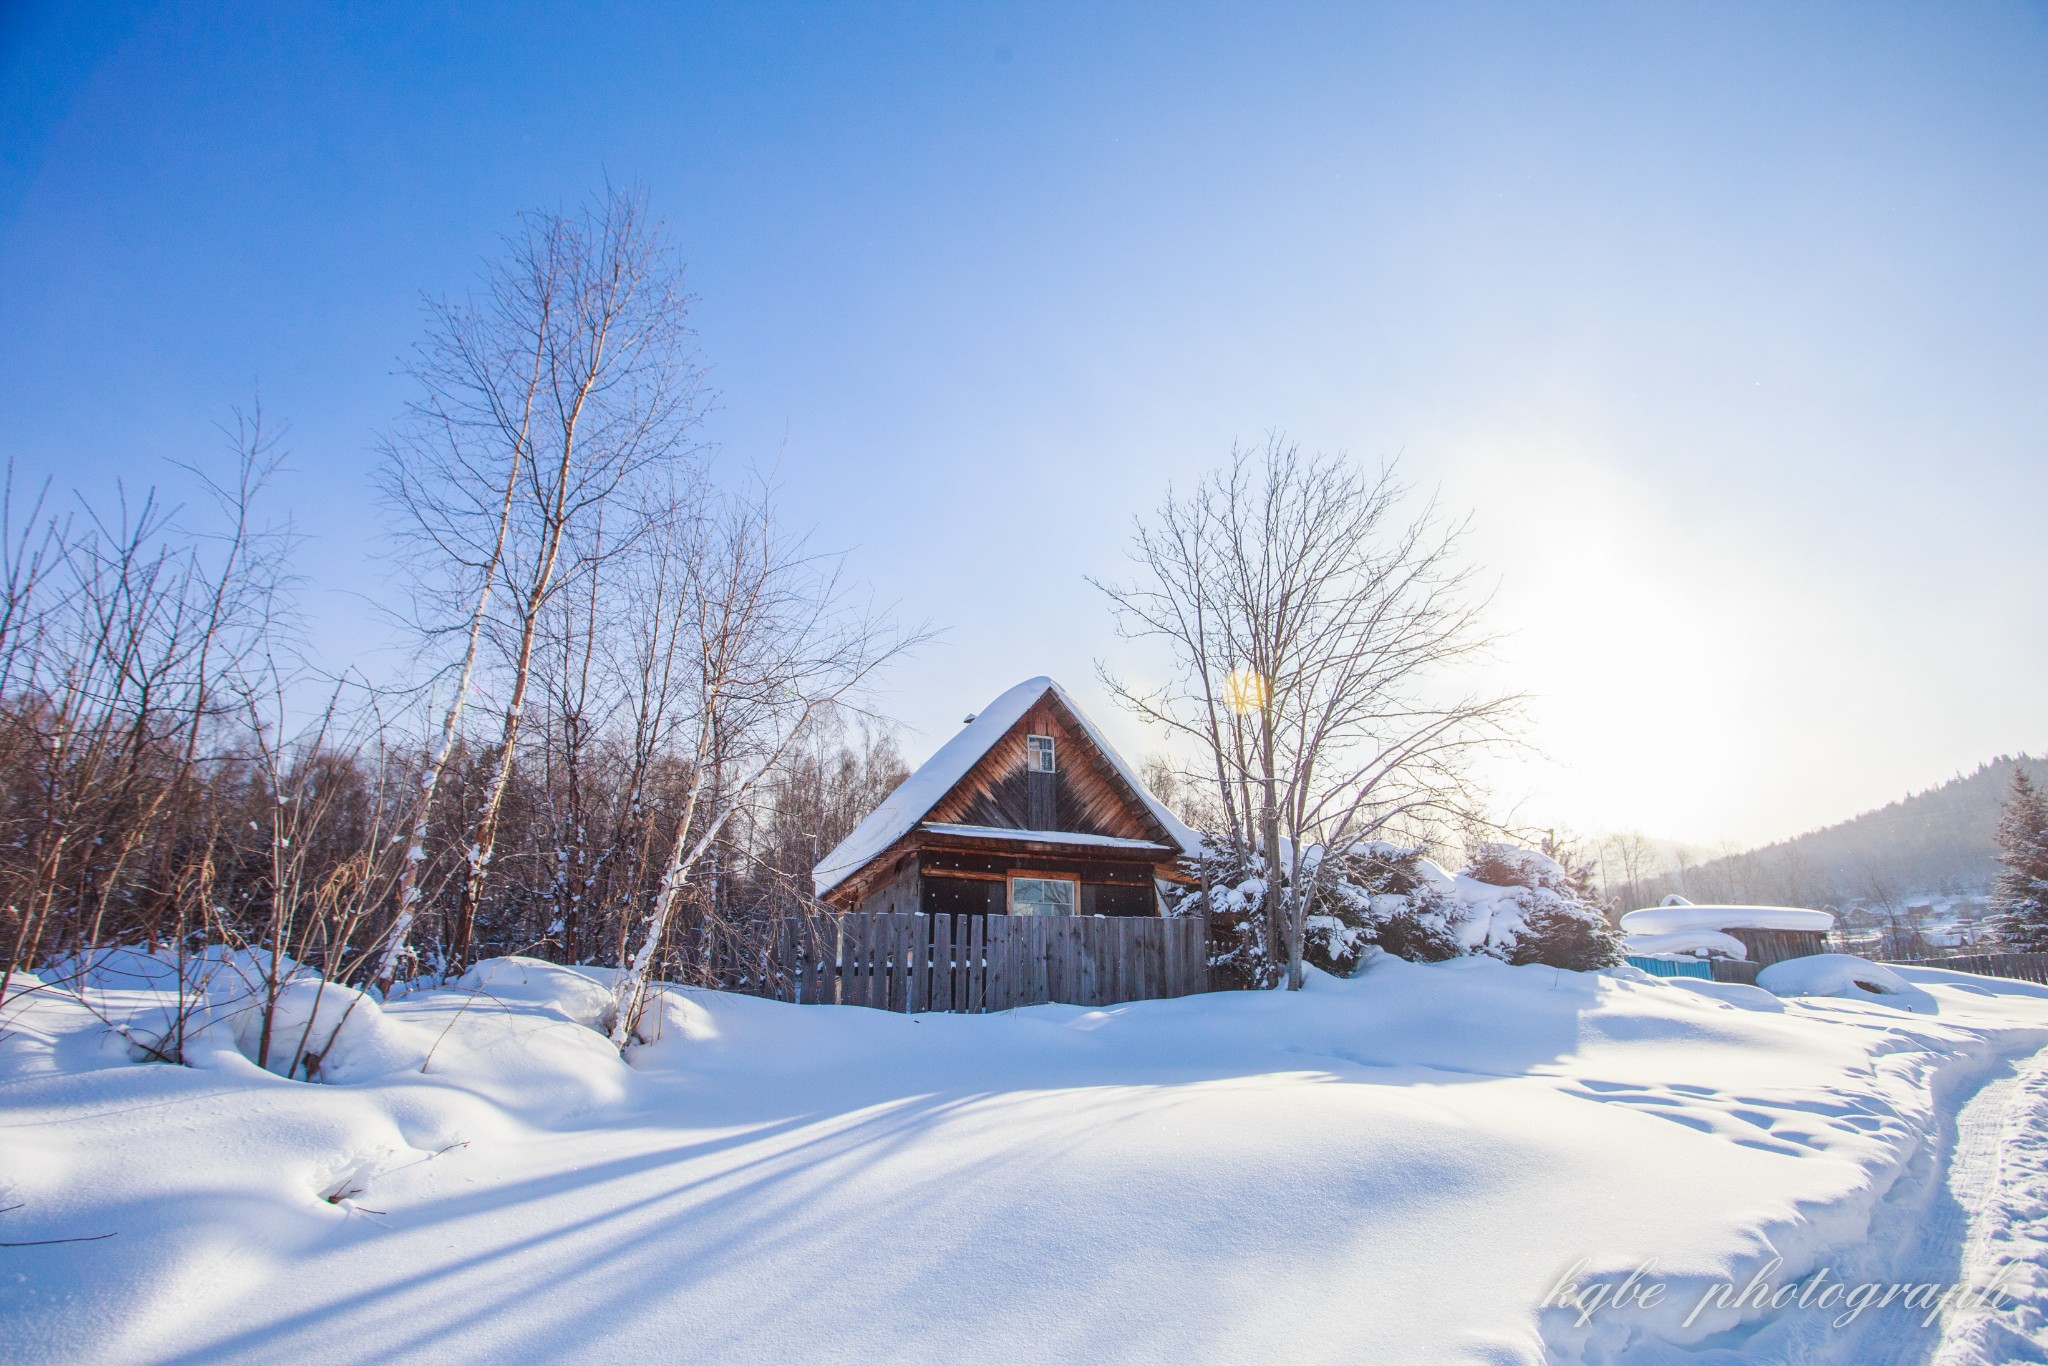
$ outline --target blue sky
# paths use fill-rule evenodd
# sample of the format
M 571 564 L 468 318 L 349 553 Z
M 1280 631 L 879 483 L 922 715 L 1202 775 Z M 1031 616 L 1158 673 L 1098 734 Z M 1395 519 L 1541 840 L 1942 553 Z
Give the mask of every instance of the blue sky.
M 282 495 L 301 525 L 317 641 L 337 663 L 381 644 L 372 443 L 404 397 L 396 361 L 419 333 L 419 294 L 461 291 L 519 209 L 573 201 L 609 179 L 642 184 L 689 259 L 721 462 L 776 466 L 798 517 L 905 613 L 948 631 L 884 696 L 917 758 L 1004 686 L 1040 671 L 1067 681 L 1134 752 L 1153 743 L 1098 699 L 1092 662 L 1151 667 L 1117 638 L 1083 574 L 1117 574 L 1130 516 L 1271 427 L 1318 448 L 1401 458 L 1409 477 L 1474 515 L 1472 551 L 1497 589 L 1498 681 L 1532 692 L 1532 756 L 1488 774 L 1528 819 L 1744 843 L 1846 816 L 2005 751 L 2048 747 L 2048 4 L 1544 5 L 1328 6 L 20 6 L 0 14 L 0 444 L 23 471 L 98 493 L 215 449 L 214 424 L 258 389 L 296 456 Z

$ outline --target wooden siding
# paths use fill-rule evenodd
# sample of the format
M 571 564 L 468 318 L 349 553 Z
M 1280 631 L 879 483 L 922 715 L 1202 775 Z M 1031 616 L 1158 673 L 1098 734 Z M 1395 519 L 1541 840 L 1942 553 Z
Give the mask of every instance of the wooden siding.
M 970 852 L 928 846 L 920 852 L 921 865 L 927 873 L 967 878 L 1004 880 L 1011 872 L 1073 875 L 1084 881 L 1108 884 L 1150 885 L 1153 875 L 1152 855 L 1142 856 L 1140 860 L 1124 861 L 1043 853 L 1015 854 Z
M 885 874 L 893 867 L 895 873 L 876 879 L 871 885 L 872 889 L 861 895 L 857 903 L 858 910 L 875 913 L 911 913 L 921 909 L 920 861 L 916 852 L 909 852 L 895 861 L 878 861 L 877 867 Z
M 947 914 L 970 913 L 975 914 L 1006 913 L 1006 883 L 1002 880 L 955 878 L 926 873 L 923 880 L 919 909 L 926 914 Z
M 1082 883 L 1080 913 L 1084 916 L 1155 916 L 1159 914 L 1156 892 L 1150 884 L 1143 885 Z
M 1052 829 L 1104 836 L 1151 840 L 1171 845 L 1170 839 L 1141 801 L 1094 746 L 1066 708 L 1048 693 L 1017 722 L 923 818 L 931 822 L 1017 829 Z M 1034 813 L 1025 763 L 1026 735 L 1051 735 L 1056 742 L 1051 801 Z M 1048 826 L 1033 820 L 1049 813 L 1053 822 Z
M 1760 967 L 1788 959 L 1825 953 L 1825 935 L 1818 931 L 1797 931 L 1770 929 L 1730 928 L 1725 932 L 1743 943 L 1748 951 L 1748 961 Z
M 1024 828 L 1038 830 L 1050 830 L 1059 828 L 1058 802 L 1059 770 L 1051 772 L 1029 770 L 1026 774 L 1027 818 Z M 1055 753 L 1056 764 L 1059 756 Z

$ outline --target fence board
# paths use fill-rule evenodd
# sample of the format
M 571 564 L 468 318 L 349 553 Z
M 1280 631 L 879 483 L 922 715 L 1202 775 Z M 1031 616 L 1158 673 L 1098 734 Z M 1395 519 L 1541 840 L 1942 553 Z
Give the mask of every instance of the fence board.
M 981 932 L 982 967 L 978 1005 L 982 1012 L 999 1011 L 1006 1008 L 1002 998 L 1004 977 L 1003 960 L 1005 952 L 1006 917 L 990 915 L 976 918 Z
M 914 946 L 913 933 L 918 922 L 908 917 L 892 917 L 889 924 L 890 938 L 889 946 L 891 975 L 890 1010 L 902 1013 L 913 1013 L 916 1009 L 911 990 L 913 981 L 910 965 L 910 958 Z
M 897 1012 L 907 1012 L 910 1008 L 907 989 L 906 961 L 908 933 L 910 923 L 907 917 L 890 915 L 877 917 L 883 921 L 882 950 L 886 959 L 886 1009 Z
M 1162 978 L 1160 996 L 1164 998 L 1178 997 L 1182 971 L 1180 949 L 1182 939 L 1177 926 L 1171 926 L 1168 933 L 1162 937 L 1160 956 Z
M 979 1012 L 989 1009 L 989 970 L 987 966 L 987 953 L 989 949 L 989 917 L 985 915 L 968 915 L 967 920 L 967 1005 L 964 1009 Z
M 1008 966 L 1009 940 L 1009 917 L 991 915 L 983 918 L 986 962 L 984 980 L 983 1010 L 992 1012 L 1009 1009 L 1008 985 L 1014 978 Z
M 874 1006 L 873 939 L 875 931 L 874 913 L 861 913 L 849 928 L 849 963 L 851 975 L 847 981 L 851 989 L 848 999 L 849 1004 L 867 1007 Z
M 1032 955 L 1033 968 L 1031 992 L 1027 1004 L 1051 1003 L 1054 978 L 1052 959 L 1053 947 L 1052 920 L 1042 917 L 1031 917 Z
M 836 968 L 835 966 L 837 1003 L 848 1005 L 865 1004 L 860 999 L 857 979 L 860 935 L 860 917 L 857 913 L 839 917 Z
M 838 939 L 836 923 L 826 923 L 815 919 L 810 922 L 811 977 L 808 1000 L 813 1003 L 835 1003 L 837 998 L 837 979 L 836 960 Z
M 961 978 L 961 984 L 967 993 L 961 1000 L 961 1009 L 971 1014 L 987 1009 L 987 976 L 981 965 L 981 954 L 987 950 L 987 930 L 989 923 L 988 915 L 963 915 L 962 919 L 967 927 L 967 971 Z
M 1061 976 L 1061 994 L 1054 998 L 1073 1006 L 1087 1006 L 1087 984 L 1083 979 L 1087 966 L 1087 927 L 1097 918 L 1091 915 L 1085 920 L 1076 920 L 1067 934 L 1060 934 L 1055 930 L 1049 930 L 1055 944 L 1059 944 L 1059 972 Z

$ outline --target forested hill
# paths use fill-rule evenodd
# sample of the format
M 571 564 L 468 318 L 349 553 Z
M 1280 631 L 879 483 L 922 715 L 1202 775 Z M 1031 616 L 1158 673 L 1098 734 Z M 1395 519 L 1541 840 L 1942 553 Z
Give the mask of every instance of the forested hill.
M 1824 898 L 1833 902 L 1878 901 L 1910 893 L 1982 893 L 1995 873 L 1995 830 L 2016 762 L 2025 766 L 2030 775 L 2048 779 L 2048 760 L 2003 755 L 1967 774 L 1844 822 L 1739 855 L 1712 860 L 1691 871 L 1688 881 L 1774 883 L 1769 889 L 1798 905 Z

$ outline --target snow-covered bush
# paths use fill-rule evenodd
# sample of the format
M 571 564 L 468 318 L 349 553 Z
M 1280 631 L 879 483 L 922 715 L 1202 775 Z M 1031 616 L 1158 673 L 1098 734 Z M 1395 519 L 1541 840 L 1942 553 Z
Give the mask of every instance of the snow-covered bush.
M 1367 947 L 1376 945 L 1387 952 L 1414 962 L 1444 961 L 1465 952 L 1454 928 L 1463 918 L 1448 877 L 1418 849 L 1376 841 L 1322 857 L 1317 864 L 1317 906 L 1313 908 L 1304 953 L 1313 964 L 1341 977 L 1355 970 Z
M 209 1067 L 254 1064 L 274 1074 L 306 1080 L 339 1080 L 416 1063 L 423 1050 L 419 1039 L 385 1015 L 375 997 L 344 984 L 326 980 L 312 967 L 260 951 L 214 945 L 185 956 L 165 947 L 111 948 L 58 961 L 40 975 L 97 1009 L 127 1041 L 133 1059 Z
M 1823 996 L 1872 1002 L 1915 1013 L 1938 1014 L 1938 1006 L 1933 996 L 1889 968 L 1849 954 L 1820 954 L 1779 961 L 1764 968 L 1757 975 L 1757 985 L 1777 996 Z
M 1546 854 L 1504 843 L 1479 845 L 1461 882 L 1468 879 L 1502 895 L 1495 896 L 1485 951 L 1512 964 L 1538 963 L 1578 970 L 1597 969 L 1621 961 L 1622 937 L 1593 898 L 1586 870 L 1570 870 Z
M 1267 951 L 1262 927 L 1264 887 L 1263 859 L 1229 848 L 1227 841 L 1213 836 L 1206 839 L 1204 852 L 1181 865 L 1197 885 L 1179 895 L 1168 908 L 1177 915 L 1207 914 L 1210 982 L 1217 989 L 1252 989 L 1273 984 L 1277 966 Z M 1206 902 L 1201 886 L 1208 889 Z
M 1418 848 L 1371 841 L 1341 852 L 1305 851 L 1304 892 L 1310 897 L 1303 954 L 1312 965 L 1338 976 L 1350 975 L 1373 947 L 1414 962 L 1437 962 L 1480 952 L 1516 965 L 1536 963 L 1587 971 L 1620 962 L 1622 939 L 1591 893 L 1586 872 L 1570 870 L 1543 853 L 1503 843 L 1481 845 L 1465 870 L 1453 877 Z M 1190 892 L 1175 907 L 1179 913 L 1209 912 L 1212 980 L 1219 988 L 1265 985 L 1273 980 L 1260 929 L 1264 883 L 1261 865 L 1225 854 L 1209 854 L 1207 866 L 1190 865 L 1191 875 L 1207 874 L 1212 906 L 1205 906 L 1200 892 Z

